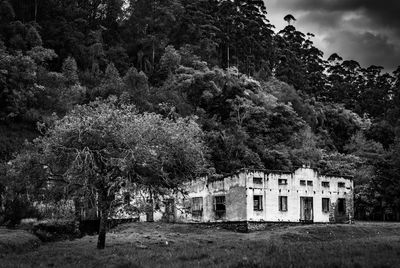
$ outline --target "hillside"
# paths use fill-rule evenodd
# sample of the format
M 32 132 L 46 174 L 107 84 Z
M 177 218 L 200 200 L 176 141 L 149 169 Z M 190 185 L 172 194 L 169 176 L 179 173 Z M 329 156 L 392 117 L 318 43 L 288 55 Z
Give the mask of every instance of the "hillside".
M 112 97 L 116 106 L 131 106 L 139 114 L 153 113 L 169 122 L 181 121 L 195 122 L 201 131 L 200 136 L 205 148 L 202 157 L 206 163 L 200 171 L 190 169 L 191 176 L 204 172 L 217 176 L 229 173 L 242 167 L 289 170 L 307 163 L 322 172 L 354 176 L 356 218 L 366 220 L 400 220 L 400 78 L 400 69 L 386 74 L 380 66 L 362 66 L 356 61 L 340 57 L 339 52 L 327 57 L 313 43 L 313 34 L 300 32 L 288 19 L 288 25 L 282 29 L 275 29 L 268 21 L 268 11 L 263 1 L 221 1 L 159 0 L 65 1 L 50 0 L 34 1 L 0 0 L 0 193 L 4 217 L 0 217 L 3 222 L 18 222 L 19 218 L 36 216 L 30 206 L 33 200 L 56 202 L 69 197 L 62 184 L 54 186 L 49 194 L 43 185 L 55 184 L 54 173 L 48 174 L 50 165 L 43 160 L 43 149 L 32 141 L 45 137 L 56 124 L 71 115 L 76 107 L 88 107 L 96 103 L 108 103 Z M 146 177 L 144 185 L 156 185 L 144 166 L 136 168 L 132 178 Z

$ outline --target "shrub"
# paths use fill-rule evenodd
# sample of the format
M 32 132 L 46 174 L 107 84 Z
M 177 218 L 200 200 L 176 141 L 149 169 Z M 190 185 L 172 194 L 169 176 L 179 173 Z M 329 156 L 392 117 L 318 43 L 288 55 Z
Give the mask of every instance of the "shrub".
M 80 234 L 77 228 L 75 221 L 67 220 L 45 220 L 37 222 L 33 225 L 32 232 L 41 240 L 45 242 L 61 240 L 74 238 L 79 237 Z
M 7 226 L 8 227 L 14 227 L 20 223 L 23 218 L 36 218 L 40 215 L 39 214 L 36 208 L 34 208 L 26 198 L 16 197 L 13 199 L 7 199 L 5 202 L 5 208 L 4 212 L 3 221 L 2 223 L 0 221 L 0 224 L 3 224 Z

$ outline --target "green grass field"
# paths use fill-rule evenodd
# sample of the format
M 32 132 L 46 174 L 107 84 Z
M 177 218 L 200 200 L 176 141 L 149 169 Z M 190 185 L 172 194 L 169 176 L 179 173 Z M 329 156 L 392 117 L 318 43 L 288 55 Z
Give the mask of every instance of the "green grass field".
M 357 223 L 353 225 L 306 225 L 290 227 L 275 227 L 274 229 L 246 234 L 201 226 L 191 225 L 156 223 L 134 223 L 120 226 L 107 235 L 107 249 L 100 251 L 96 249 L 96 236 L 88 236 L 75 240 L 44 244 L 40 247 L 24 253 L 3 254 L 0 258 L 0 267 L 325 267 L 400 267 L 400 223 Z
M 37 248 L 41 243 L 39 239 L 34 235 L 26 231 L 20 230 L 11 230 L 3 228 L 0 228 L 0 267 L 2 266 L 1 257 L 11 253 L 17 253 L 28 252 L 33 250 Z

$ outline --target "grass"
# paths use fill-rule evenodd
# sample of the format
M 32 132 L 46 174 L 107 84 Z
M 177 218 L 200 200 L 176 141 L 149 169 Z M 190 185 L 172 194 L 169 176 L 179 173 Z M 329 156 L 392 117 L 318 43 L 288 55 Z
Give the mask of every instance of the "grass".
M 22 230 L 11 230 L 3 228 L 0 228 L 0 259 L 4 254 L 15 253 L 23 253 L 21 252 L 31 251 L 36 248 L 40 245 L 40 240 L 34 235 Z M 1 261 L 0 264 L 1 267 Z
M 97 236 L 88 236 L 81 239 L 46 244 L 37 249 L 27 253 L 13 254 L 7 254 L 0 259 L 0 267 L 146 267 L 325 267 L 400 267 L 400 223 L 357 223 L 353 225 L 307 225 L 277 228 L 246 234 L 211 228 L 203 226 L 156 223 L 133 223 L 120 226 L 108 234 L 106 250 L 99 251 L 95 249 Z

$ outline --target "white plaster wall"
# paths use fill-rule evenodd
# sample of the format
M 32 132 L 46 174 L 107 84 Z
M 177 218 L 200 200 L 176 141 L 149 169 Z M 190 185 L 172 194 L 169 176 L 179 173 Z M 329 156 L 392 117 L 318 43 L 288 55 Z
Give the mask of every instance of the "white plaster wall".
M 349 198 L 353 193 L 353 181 L 348 179 L 332 176 L 319 176 L 314 170 L 307 168 L 301 168 L 292 173 L 280 172 L 268 173 L 261 171 L 244 170 L 236 174 L 208 183 L 206 178 L 201 178 L 198 180 L 187 183 L 186 187 L 188 194 L 184 199 L 182 195 L 176 197 L 177 202 L 176 217 L 178 221 L 188 222 L 193 221 L 211 222 L 215 221 L 268 221 L 277 222 L 281 221 L 290 222 L 300 222 L 300 197 L 313 197 L 313 222 L 329 222 L 330 213 L 326 213 L 322 211 L 322 198 L 330 198 L 331 204 L 336 204 L 338 198 L 343 198 L 353 201 Z M 203 197 L 203 218 L 193 218 L 190 211 L 185 211 L 185 202 L 189 202 L 192 197 Z M 213 203 L 213 198 L 217 195 L 226 195 L 226 218 L 222 219 L 216 220 Z M 253 195 L 263 195 L 263 211 L 254 211 L 253 204 Z M 288 211 L 279 211 L 279 196 L 288 196 Z M 253 184 L 253 177 L 262 178 L 262 184 Z M 287 185 L 278 185 L 278 179 L 287 179 Z M 328 181 L 330 184 L 329 188 L 322 187 L 322 181 Z M 345 188 L 338 188 L 338 182 L 345 182 Z M 299 185 L 301 180 L 306 180 L 306 186 Z M 313 181 L 313 186 L 307 186 L 307 181 Z
M 207 178 L 205 177 L 198 180 L 187 183 L 186 188 L 188 195 L 184 198 L 190 202 L 191 198 L 198 197 L 203 197 L 203 214 L 202 218 L 194 218 L 188 211 L 184 211 L 184 206 L 182 201 L 183 197 L 181 194 L 177 199 L 177 203 L 176 216 L 178 221 L 190 222 L 191 221 L 209 222 L 218 221 L 242 221 L 246 220 L 246 200 L 245 196 L 246 186 L 246 177 L 244 173 L 237 173 L 219 180 L 214 181 L 207 183 Z M 224 195 L 226 202 L 226 218 L 215 220 L 214 202 L 214 196 Z
M 331 204 L 336 203 L 338 198 L 345 198 L 352 194 L 353 186 L 353 181 L 345 178 L 328 176 L 319 176 L 314 170 L 306 168 L 297 169 L 293 174 L 282 173 L 268 174 L 262 174 L 264 178 L 262 188 L 258 185 L 252 185 L 253 176 L 261 177 L 261 173 L 249 172 L 247 176 L 249 186 L 247 190 L 247 210 L 248 220 L 253 221 L 275 221 L 300 222 L 300 197 L 313 197 L 313 218 L 314 222 L 329 222 L 329 213 L 322 212 L 322 198 L 330 198 Z M 253 206 L 253 196 L 264 194 L 263 211 L 254 211 Z M 288 211 L 279 211 L 279 196 L 288 196 Z M 304 186 L 300 185 L 300 180 L 310 181 L 314 182 L 312 186 Z M 287 185 L 278 185 L 278 179 L 287 179 Z M 322 181 L 328 181 L 330 184 L 330 188 L 322 187 Z M 338 182 L 345 182 L 345 188 L 338 188 Z

